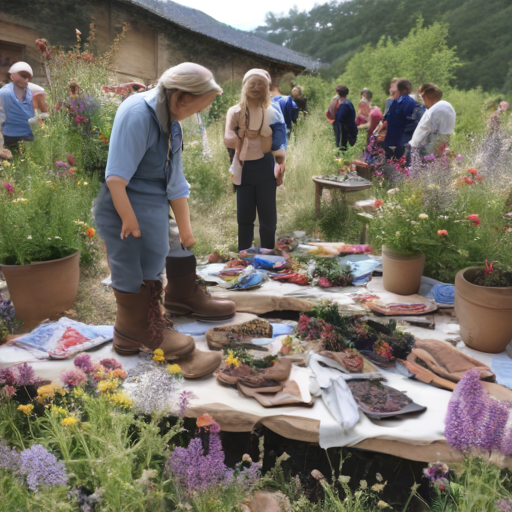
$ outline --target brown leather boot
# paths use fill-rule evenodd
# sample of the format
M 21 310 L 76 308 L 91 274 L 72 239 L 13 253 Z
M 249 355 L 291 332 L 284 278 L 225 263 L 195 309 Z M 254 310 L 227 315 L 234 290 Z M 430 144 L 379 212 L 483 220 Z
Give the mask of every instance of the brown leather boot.
M 192 337 L 179 333 L 171 328 L 173 323 L 163 317 L 161 309 L 162 285 L 161 281 L 151 281 L 147 280 L 137 294 L 127 294 L 114 289 L 117 305 L 117 314 L 114 328 L 113 345 L 115 351 L 122 355 L 131 355 L 139 353 L 142 345 L 153 350 L 159 348 L 163 350 L 165 359 L 169 359 L 189 356 L 195 350 L 195 344 Z
M 167 257 L 166 262 L 166 269 L 168 282 L 165 293 L 164 307 L 171 313 L 177 315 L 191 315 L 204 320 L 226 320 L 232 318 L 236 312 L 236 305 L 233 301 L 214 299 L 206 292 L 199 287 L 196 282 L 196 259 L 194 255 L 186 257 Z

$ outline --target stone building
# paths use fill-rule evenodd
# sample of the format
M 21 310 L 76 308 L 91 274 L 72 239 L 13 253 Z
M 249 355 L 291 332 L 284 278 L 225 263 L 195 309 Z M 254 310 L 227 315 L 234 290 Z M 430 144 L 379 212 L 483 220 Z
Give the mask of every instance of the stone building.
M 255 67 L 267 69 L 275 79 L 289 72 L 297 74 L 305 70 L 315 71 L 322 64 L 310 58 L 219 22 L 202 12 L 170 1 L 152 0 L 55 0 L 0 0 L 0 81 L 5 81 L 5 74 L 13 62 L 24 59 L 33 66 L 36 82 L 45 80 L 39 52 L 35 44 L 36 38 L 46 38 L 54 45 L 70 46 L 75 43 L 75 27 L 85 35 L 89 33 L 89 24 L 94 21 L 96 33 L 96 41 L 100 49 L 106 49 L 121 31 L 124 24 L 128 23 L 128 29 L 118 51 L 115 68 L 119 82 L 137 80 L 149 83 L 159 77 L 165 69 L 184 61 L 192 61 L 202 64 L 211 69 L 220 83 L 241 78 L 248 69 Z

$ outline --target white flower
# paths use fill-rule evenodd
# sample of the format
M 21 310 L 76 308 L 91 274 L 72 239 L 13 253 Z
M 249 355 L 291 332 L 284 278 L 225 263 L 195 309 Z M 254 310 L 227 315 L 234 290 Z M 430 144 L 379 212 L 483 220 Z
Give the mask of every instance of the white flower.
M 383 480 L 383 478 L 381 474 L 380 473 L 376 473 L 376 479 L 378 482 L 382 482 Z
M 427 220 L 429 218 L 427 214 L 423 213 L 422 213 L 418 215 L 419 219 L 423 220 Z
M 400 236 L 400 231 L 396 231 L 396 236 Z
M 32 238 L 33 237 L 29 235 L 28 237 L 27 235 L 27 239 L 31 240 Z
M 392 189 L 388 190 L 387 194 L 390 195 L 392 195 L 399 191 L 399 189 L 397 188 Z
M 83 184 L 85 186 L 89 185 L 87 184 L 89 183 L 84 181 Z
M 51 237 L 46 238 L 49 240 L 52 240 Z
M 415 221 L 410 221 L 412 225 L 416 225 L 419 224 Z
M 366 480 L 360 480 L 360 489 L 364 490 L 367 489 L 368 485 Z
M 58 236 L 56 236 L 53 238 L 61 240 L 62 238 Z
M 342 484 L 348 484 L 350 481 L 351 477 L 346 475 L 340 475 L 338 481 Z

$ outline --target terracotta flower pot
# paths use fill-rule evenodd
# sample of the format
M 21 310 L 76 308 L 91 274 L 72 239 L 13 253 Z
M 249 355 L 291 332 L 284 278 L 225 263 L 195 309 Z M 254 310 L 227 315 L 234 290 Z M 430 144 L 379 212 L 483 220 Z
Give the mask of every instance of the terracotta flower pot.
M 413 255 L 407 255 L 394 250 L 386 246 L 382 246 L 382 253 L 383 277 L 383 285 L 385 290 L 399 295 L 409 295 L 416 294 L 419 290 L 425 263 L 425 257 L 424 253 L 420 253 Z
M 42 262 L 35 262 L 29 265 L 2 265 L 1 268 L 7 283 L 8 290 L 14 306 L 17 318 L 23 322 L 23 331 L 27 331 L 32 329 L 45 319 L 53 319 L 59 314 L 71 308 L 76 298 L 79 281 L 79 267 L 80 253 L 76 252 L 72 255 L 61 259 Z
M 479 267 L 471 267 L 462 270 L 457 273 L 455 281 L 455 310 L 460 326 L 460 334 L 462 339 L 467 346 L 476 350 L 489 353 L 501 353 L 512 340 L 512 287 L 485 287 L 470 283 Z

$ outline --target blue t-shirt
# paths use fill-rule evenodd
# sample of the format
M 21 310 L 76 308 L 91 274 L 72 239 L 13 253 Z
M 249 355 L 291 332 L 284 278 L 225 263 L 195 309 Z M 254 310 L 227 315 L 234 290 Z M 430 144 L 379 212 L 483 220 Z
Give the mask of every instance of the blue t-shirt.
M 0 101 L 2 104 L 6 119 L 1 125 L 2 133 L 7 136 L 14 137 L 20 137 L 31 136 L 32 132 L 28 120 L 35 116 L 32 100 L 33 96 L 31 91 L 27 87 L 25 97 L 21 102 L 16 96 L 13 84 L 10 83 L 3 86 L 0 90 Z
M 128 180 L 127 190 L 132 191 L 138 195 L 145 195 L 148 200 L 153 190 L 159 189 L 162 182 L 167 191 L 167 200 L 173 200 L 184 197 L 189 197 L 189 185 L 184 176 L 182 166 L 182 134 L 181 125 L 176 121 L 172 123 L 170 135 L 167 127 L 161 126 L 157 113 L 158 95 L 159 87 L 149 91 L 132 95 L 123 102 L 116 113 L 111 136 L 106 171 L 106 177 L 116 175 Z
M 271 98 L 271 100 L 274 105 L 278 105 L 283 115 L 287 127 L 290 131 L 292 127 L 292 122 L 297 122 L 298 114 L 298 108 L 294 100 L 289 96 L 283 96 L 279 95 Z
M 387 122 L 387 131 L 384 143 L 388 146 L 403 146 L 409 142 L 412 137 L 417 121 L 413 116 L 415 110 L 418 104 L 415 100 L 408 95 L 403 95 L 393 101 L 389 110 L 383 119 Z

